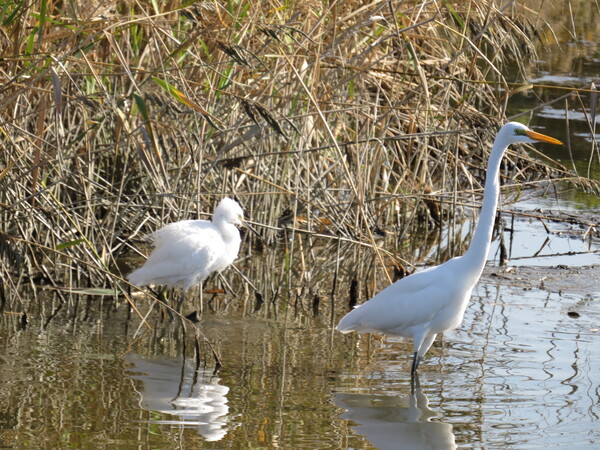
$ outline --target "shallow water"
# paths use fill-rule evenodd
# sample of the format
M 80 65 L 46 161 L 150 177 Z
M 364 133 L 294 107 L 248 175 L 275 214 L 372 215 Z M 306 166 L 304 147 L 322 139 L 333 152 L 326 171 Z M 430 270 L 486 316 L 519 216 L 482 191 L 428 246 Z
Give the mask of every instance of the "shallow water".
M 575 201 L 538 196 L 526 199 L 510 206 L 504 215 L 505 231 L 504 238 L 509 260 L 507 264 L 511 266 L 529 265 L 538 267 L 564 265 L 570 267 L 600 265 L 600 240 L 595 232 L 597 225 L 597 209 L 581 209 Z M 490 259 L 499 261 L 500 240 L 495 240 L 490 251 Z M 553 221 L 545 217 L 563 218 L 563 221 Z M 569 223 L 568 218 L 576 219 L 576 222 Z M 549 217 L 547 212 L 553 212 Z
M 152 329 L 133 339 L 138 319 L 126 319 L 124 309 L 108 312 L 103 319 L 78 326 L 55 323 L 46 330 L 34 323 L 21 330 L 17 319 L 5 317 L 0 346 L 3 356 L 0 365 L 0 434 L 3 444 L 19 448 L 108 446 L 235 448 L 243 447 L 322 448 L 465 448 L 593 448 L 600 439 L 600 328 L 599 282 L 589 294 L 551 292 L 494 276 L 500 269 L 490 266 L 476 290 L 461 327 L 435 343 L 420 368 L 420 388 L 412 395 L 409 382 L 410 345 L 399 339 L 339 335 L 319 320 L 267 320 L 257 315 L 207 314 L 199 329 L 210 345 L 200 339 L 200 360 L 195 359 L 194 340 L 175 323 L 152 323 Z M 219 355 L 222 367 L 216 372 L 212 350 Z

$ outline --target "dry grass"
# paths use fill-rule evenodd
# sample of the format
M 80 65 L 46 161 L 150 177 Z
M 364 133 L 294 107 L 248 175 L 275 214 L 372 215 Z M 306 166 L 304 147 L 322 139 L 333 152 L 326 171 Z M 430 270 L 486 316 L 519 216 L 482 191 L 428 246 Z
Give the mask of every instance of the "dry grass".
M 527 22 L 513 5 L 499 11 L 500 2 L 332 2 L 270 2 L 62 2 L 6 3 L 0 10 L 0 48 L 4 48 L 0 69 L 2 108 L 1 116 L 0 232 L 2 299 L 23 301 L 23 288 L 31 285 L 34 300 L 38 286 L 69 287 L 106 287 L 121 295 L 124 285 L 121 270 L 123 257 L 139 253 L 138 239 L 168 221 L 206 216 L 222 195 L 236 196 L 269 245 L 298 231 L 331 236 L 334 248 L 340 238 L 372 247 L 381 229 L 396 237 L 385 248 L 415 262 L 414 236 L 438 233 L 441 220 L 449 219 L 471 191 L 481 193 L 483 173 L 491 137 L 502 120 L 511 91 L 502 74 L 506 54 L 532 55 Z M 289 239 L 278 273 L 264 272 L 249 277 L 264 296 L 275 300 L 280 286 L 308 286 L 307 271 L 292 269 L 298 260 L 302 268 L 316 263 L 331 266 L 328 274 L 338 274 L 339 265 L 297 246 L 310 241 Z M 534 181 L 534 172 L 545 178 L 549 171 L 523 154 L 509 153 L 503 174 L 519 182 Z M 375 267 L 385 267 L 388 259 L 385 252 L 369 250 Z M 366 268 L 346 274 L 352 280 Z M 251 245 L 244 246 L 244 255 L 252 254 Z

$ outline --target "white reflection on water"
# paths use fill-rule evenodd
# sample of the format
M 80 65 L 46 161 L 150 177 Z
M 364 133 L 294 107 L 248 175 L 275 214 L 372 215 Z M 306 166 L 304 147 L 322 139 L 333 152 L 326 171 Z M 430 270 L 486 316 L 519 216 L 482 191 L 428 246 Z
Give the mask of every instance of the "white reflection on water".
M 348 419 L 356 423 L 355 432 L 366 437 L 372 445 L 380 449 L 452 449 L 456 448 L 452 425 L 430 420 L 438 415 L 429 407 L 427 396 L 417 387 L 415 394 L 402 397 L 381 395 L 339 393 L 334 395 L 333 400 L 336 405 L 347 410 L 339 416 L 344 419 Z
M 131 378 L 142 381 L 142 388 L 139 392 L 141 396 L 140 406 L 144 409 L 178 417 L 173 420 L 152 420 L 151 423 L 178 425 L 195 428 L 206 441 L 219 441 L 227 434 L 228 414 L 229 410 L 227 396 L 229 388 L 218 383 L 220 379 L 208 371 L 196 367 L 191 360 L 184 360 L 180 358 L 150 358 L 135 354 L 128 354 L 123 358 L 127 363 L 131 364 L 130 373 Z

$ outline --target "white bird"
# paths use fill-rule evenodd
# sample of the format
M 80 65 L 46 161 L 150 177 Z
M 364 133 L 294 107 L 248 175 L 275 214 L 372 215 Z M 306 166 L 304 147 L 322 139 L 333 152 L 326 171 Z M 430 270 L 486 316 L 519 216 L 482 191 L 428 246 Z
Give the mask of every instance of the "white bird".
M 520 123 L 512 122 L 503 126 L 497 135 L 490 154 L 486 176 L 483 202 L 479 221 L 476 227 L 470 246 L 463 256 L 453 258 L 438 266 L 432 267 L 404 278 L 387 287 L 365 303 L 357 307 L 341 319 L 336 329 L 344 334 L 353 331 L 361 333 L 370 332 L 403 336 L 413 340 L 413 358 L 411 372 L 413 379 L 422 358 L 432 344 L 437 334 L 458 327 L 461 323 L 473 289 L 479 279 L 485 265 L 490 246 L 500 190 L 499 177 L 500 163 L 509 144 L 543 142 L 562 145 L 558 140 L 533 131 Z
M 186 220 L 168 224 L 151 235 L 155 247 L 145 264 L 133 272 L 128 277 L 129 282 L 138 286 L 153 285 L 165 285 L 169 287 L 183 286 L 182 297 L 177 306 L 177 312 L 181 309 L 186 293 L 190 288 L 203 281 L 213 272 L 220 272 L 229 266 L 237 257 L 241 242 L 240 232 L 235 226 L 243 224 L 243 210 L 237 202 L 229 198 L 223 198 L 214 211 L 212 221 L 198 220 Z

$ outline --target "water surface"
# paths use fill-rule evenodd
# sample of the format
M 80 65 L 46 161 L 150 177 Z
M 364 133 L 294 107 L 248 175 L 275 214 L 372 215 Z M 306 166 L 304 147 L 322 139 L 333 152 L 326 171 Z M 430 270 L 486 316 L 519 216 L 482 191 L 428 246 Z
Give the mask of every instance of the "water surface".
M 600 438 L 600 357 L 600 309 L 597 301 L 600 285 L 597 281 L 592 294 L 551 292 L 494 276 L 500 269 L 491 267 L 477 288 L 462 326 L 435 343 L 420 368 L 420 389 L 411 394 L 409 374 L 411 345 L 397 338 L 342 336 L 318 319 L 268 320 L 259 313 L 245 316 L 208 314 L 201 325 L 200 358 L 196 360 L 193 335 L 184 336 L 178 323 L 153 323 L 153 328 L 133 339 L 136 319 L 127 320 L 122 311 L 110 312 L 103 320 L 78 326 L 55 323 L 45 330 L 34 323 L 21 330 L 17 321 L 5 317 L 0 343 L 3 356 L 0 366 L 1 405 L 0 426 L 3 443 L 19 448 L 115 446 L 223 448 L 227 447 L 340 448 L 398 448 L 398 442 L 412 443 L 409 448 L 507 448 L 556 447 L 593 448 Z M 213 351 L 219 356 L 222 366 L 217 371 Z

